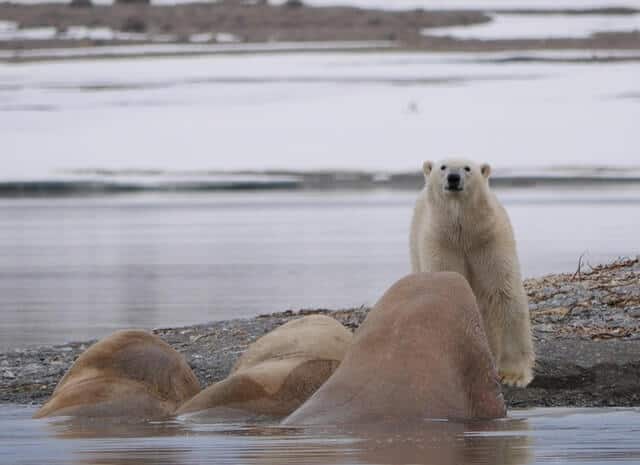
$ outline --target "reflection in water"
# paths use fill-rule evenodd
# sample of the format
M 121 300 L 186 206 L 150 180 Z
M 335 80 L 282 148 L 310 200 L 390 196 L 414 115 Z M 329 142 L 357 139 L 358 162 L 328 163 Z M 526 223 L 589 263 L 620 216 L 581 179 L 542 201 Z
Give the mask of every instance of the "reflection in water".
M 640 409 L 531 409 L 511 412 L 510 419 L 463 424 L 448 422 L 426 422 L 419 427 L 381 428 L 354 431 L 331 428 L 283 428 L 268 422 L 257 424 L 233 423 L 208 423 L 188 418 L 161 422 L 83 421 L 60 418 L 45 420 L 30 419 L 36 407 L 0 406 L 0 465 L 65 464 L 124 464 L 131 465 L 154 464 L 240 464 L 244 465 L 389 464 L 477 465 L 552 463 L 580 464 L 595 462 L 600 464 L 640 463 Z
M 284 428 L 271 424 L 256 425 L 236 424 L 214 424 L 174 421 L 150 423 L 142 423 L 64 419 L 47 423 L 48 432 L 57 438 L 68 440 L 95 440 L 90 447 L 81 450 L 75 463 L 88 464 L 113 464 L 190 463 L 201 459 L 201 452 L 194 455 L 200 448 L 215 449 L 215 459 L 210 463 L 243 463 L 276 465 L 288 463 L 323 464 L 357 463 L 368 464 L 376 463 L 453 465 L 460 464 L 525 464 L 530 458 L 530 439 L 527 435 L 528 426 L 526 420 L 506 420 L 465 424 L 446 422 L 426 422 L 418 427 L 379 427 L 365 431 L 338 430 L 333 428 L 313 429 Z M 167 442 L 161 438 L 172 437 Z
M 187 435 L 188 431 L 176 422 L 140 422 L 92 420 L 88 419 L 64 419 L 52 421 L 47 425 L 47 432 L 57 439 L 72 440 L 74 445 L 73 464 L 99 465 L 162 464 L 172 464 L 183 463 L 188 449 L 176 443 L 179 438 Z M 171 441 L 163 441 L 167 437 L 172 437 Z
M 527 435 L 528 426 L 525 420 L 501 420 L 476 423 L 427 422 L 417 428 L 396 428 L 390 431 L 380 428 L 364 433 L 351 433 L 350 436 L 358 439 L 357 445 L 352 452 L 358 463 L 371 464 L 420 464 L 439 465 L 478 464 L 497 464 L 514 465 L 528 463 L 532 455 L 529 449 L 530 439 Z M 344 458 L 340 457 L 335 463 L 344 463 Z
M 0 200 L 0 312 L 4 318 L 0 330 L 0 351 L 32 344 L 58 343 L 104 336 L 120 328 L 178 326 L 300 308 L 345 308 L 374 303 L 391 284 L 409 271 L 408 228 L 416 192 L 374 190 L 353 192 L 289 192 L 170 195 L 130 195 L 100 198 Z M 591 263 L 637 254 L 637 209 L 640 204 L 640 188 L 620 188 L 584 190 L 575 189 L 505 189 L 498 192 L 513 221 L 525 277 L 560 271 L 575 271 L 579 255 L 587 251 L 585 260 Z

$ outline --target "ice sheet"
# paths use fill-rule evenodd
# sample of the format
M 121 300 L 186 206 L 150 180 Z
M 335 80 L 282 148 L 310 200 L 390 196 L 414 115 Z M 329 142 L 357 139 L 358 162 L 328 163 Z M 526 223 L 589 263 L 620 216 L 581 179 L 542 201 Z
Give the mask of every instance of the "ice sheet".
M 143 41 L 150 40 L 156 42 L 166 42 L 172 40 L 176 40 L 176 37 L 165 34 L 161 34 L 151 35 L 143 33 L 135 33 L 119 31 L 115 31 L 107 27 L 91 27 L 79 25 L 71 26 L 63 30 L 58 30 L 54 27 L 19 28 L 17 23 L 6 21 L 0 21 L 0 41 L 29 40 L 50 40 L 54 39 L 63 40 L 81 40 L 110 41 L 114 40 L 125 41 Z
M 54 39 L 57 34 L 57 29 L 53 27 L 18 28 L 16 24 L 9 22 L 3 22 L 4 24 L 0 25 L 0 41 L 21 40 L 45 40 Z
M 476 25 L 422 29 L 421 34 L 431 36 L 449 36 L 460 39 L 479 39 L 483 40 L 502 39 L 536 39 L 559 38 L 585 38 L 599 32 L 630 32 L 640 30 L 640 14 L 630 15 L 530 15 L 504 14 L 497 14 L 492 17 L 492 22 Z
M 3 178 L 79 168 L 152 168 L 172 170 L 353 169 L 388 171 L 418 170 L 423 160 L 458 154 L 502 167 L 573 165 L 638 165 L 640 106 L 630 95 L 639 95 L 640 63 L 589 64 L 486 62 L 488 56 L 381 53 L 321 53 L 317 54 L 258 55 L 63 62 L 0 65 L 0 138 L 2 142 Z

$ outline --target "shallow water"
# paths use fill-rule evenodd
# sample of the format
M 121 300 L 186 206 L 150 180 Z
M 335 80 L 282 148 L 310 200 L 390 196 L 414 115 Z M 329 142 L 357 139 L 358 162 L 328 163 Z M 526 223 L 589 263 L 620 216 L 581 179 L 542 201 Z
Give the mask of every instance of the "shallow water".
M 187 419 L 133 424 L 114 424 L 105 421 L 77 423 L 67 419 L 31 420 L 35 407 L 0 405 L 0 464 L 15 465 L 40 463 L 55 464 L 245 464 L 388 464 L 479 465 L 556 463 L 579 464 L 639 463 L 640 457 L 640 410 L 632 409 L 537 409 L 514 411 L 507 420 L 461 424 L 446 422 L 426 422 L 413 430 L 397 429 L 381 432 L 340 431 L 332 428 L 308 429 L 281 428 L 267 424 L 255 425 L 193 422 Z
M 409 272 L 408 231 L 416 192 L 374 190 L 343 192 L 318 192 L 302 191 L 254 193 L 147 194 L 104 197 L 41 199 L 0 199 L 0 316 L 0 350 L 35 344 L 57 343 L 103 336 L 119 328 L 136 327 L 148 328 L 192 324 L 299 308 L 342 308 L 374 303 L 395 280 Z M 592 189 L 505 189 L 497 191 L 513 221 L 525 277 L 560 271 L 574 272 L 580 255 L 586 253 L 584 263 L 597 263 L 640 253 L 637 237 L 639 223 L 640 187 L 605 188 Z

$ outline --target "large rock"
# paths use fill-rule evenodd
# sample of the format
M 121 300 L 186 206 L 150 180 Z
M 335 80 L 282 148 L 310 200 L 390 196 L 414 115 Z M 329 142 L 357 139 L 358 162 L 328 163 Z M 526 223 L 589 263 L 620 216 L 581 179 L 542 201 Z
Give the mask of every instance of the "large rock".
M 117 332 L 93 345 L 78 358 L 56 387 L 49 401 L 36 412 L 35 418 L 55 416 L 153 418 L 169 417 L 180 405 L 200 391 L 200 386 L 194 374 L 181 355 L 158 337 L 144 331 L 128 330 Z
M 291 321 L 267 334 L 252 344 L 237 362 L 228 378 L 209 387 L 182 406 L 176 414 L 199 413 L 198 415 L 221 417 L 241 417 L 262 416 L 283 417 L 294 411 L 320 387 L 339 365 L 351 343 L 352 333 L 334 319 L 319 314 Z
M 393 285 L 378 302 L 356 334 L 352 346 L 334 375 L 304 404 L 284 421 L 284 425 L 371 425 L 386 422 L 422 422 L 425 418 L 472 419 L 486 419 L 503 417 L 506 412 L 497 375 L 474 296 L 466 280 L 459 273 L 420 273 L 407 276 Z

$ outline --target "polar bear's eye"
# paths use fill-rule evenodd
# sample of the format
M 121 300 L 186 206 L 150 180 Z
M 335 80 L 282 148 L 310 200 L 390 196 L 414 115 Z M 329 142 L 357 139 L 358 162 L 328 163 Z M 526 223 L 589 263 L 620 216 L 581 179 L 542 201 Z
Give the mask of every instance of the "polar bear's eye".
M 445 170 L 446 169 L 446 165 L 442 165 L 441 168 L 441 170 Z
M 466 172 L 470 172 L 471 170 L 469 166 L 465 166 L 464 169 Z

